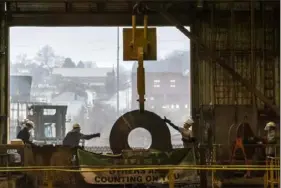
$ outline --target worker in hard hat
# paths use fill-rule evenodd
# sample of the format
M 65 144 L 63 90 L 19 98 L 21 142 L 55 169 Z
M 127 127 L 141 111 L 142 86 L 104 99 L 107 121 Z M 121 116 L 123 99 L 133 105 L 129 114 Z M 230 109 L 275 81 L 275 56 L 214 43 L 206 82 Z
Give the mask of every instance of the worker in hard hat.
M 273 122 L 268 122 L 265 127 L 264 129 L 267 133 L 267 142 L 268 146 L 266 148 L 266 155 L 269 156 L 273 156 L 271 157 L 275 156 L 275 148 L 274 144 L 278 143 L 277 142 L 276 124 Z
M 19 123 L 18 124 L 16 127 L 16 129 L 17 135 L 25 125 L 25 123 L 29 121 L 29 119 L 25 119 Z
M 192 127 L 193 123 L 194 123 L 192 119 L 190 118 L 187 119 L 184 123 L 183 128 L 181 127 L 179 127 L 173 124 L 170 120 L 165 117 L 164 116 L 164 121 L 171 126 L 176 130 L 180 132 L 182 136 L 182 139 L 184 147 L 186 147 L 189 145 L 187 144 L 194 143 L 195 141 L 195 137 L 193 136 Z
M 31 121 L 27 119 L 22 122 L 23 127 L 19 132 L 17 136 L 17 139 L 21 139 L 22 140 L 24 144 L 29 144 L 34 145 L 31 140 L 31 133 L 30 133 L 32 129 L 33 129 L 35 125 L 34 122 Z
M 100 133 L 98 133 L 87 135 L 81 133 L 81 128 L 79 124 L 77 123 L 75 123 L 72 130 L 68 132 L 63 141 L 63 145 L 66 146 L 75 147 L 79 146 L 80 141 L 81 139 L 88 140 L 89 140 L 96 137 L 100 137 Z

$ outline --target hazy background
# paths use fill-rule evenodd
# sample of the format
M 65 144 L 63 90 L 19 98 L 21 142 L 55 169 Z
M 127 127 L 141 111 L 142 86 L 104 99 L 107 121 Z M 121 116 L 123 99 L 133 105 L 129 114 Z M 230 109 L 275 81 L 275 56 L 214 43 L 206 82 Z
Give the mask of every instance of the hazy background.
M 18 103 L 44 103 L 68 106 L 66 118 L 67 118 L 66 128 L 68 132 L 74 122 L 81 123 L 84 132 L 101 132 L 101 138 L 87 142 L 87 145 L 108 146 L 108 139 L 110 130 L 117 117 L 126 112 L 136 108 L 134 105 L 136 88 L 135 83 L 136 62 L 123 62 L 123 53 L 122 28 L 112 27 L 44 27 L 11 27 L 10 32 L 10 65 L 11 75 L 21 75 L 32 76 L 31 95 L 29 101 L 16 100 L 12 96 L 11 101 L 11 124 L 10 135 L 12 139 L 16 135 L 15 128 L 20 120 L 26 117 L 27 107 L 18 107 Z M 158 58 L 157 62 L 145 62 L 147 70 L 146 82 L 149 111 L 153 111 L 162 116 L 166 115 L 175 122 L 181 124 L 190 113 L 189 73 L 190 57 L 189 59 L 190 41 L 174 27 L 157 27 L 157 36 Z M 131 136 L 131 142 L 140 147 L 149 145 L 150 139 L 148 134 L 143 131 L 134 131 L 137 136 Z M 171 129 L 173 144 L 181 144 L 180 135 Z M 119 106 L 117 110 L 117 78 L 116 71 L 118 67 L 120 71 L 119 78 Z M 50 125 L 46 130 L 46 137 L 53 137 L 55 130 L 54 125 Z M 160 93 L 156 91 L 158 87 L 163 89 L 165 83 L 171 89 L 164 89 Z M 174 88 L 174 93 L 169 92 Z M 22 91 L 17 91 L 20 96 Z M 119 68 L 117 65 L 119 60 Z

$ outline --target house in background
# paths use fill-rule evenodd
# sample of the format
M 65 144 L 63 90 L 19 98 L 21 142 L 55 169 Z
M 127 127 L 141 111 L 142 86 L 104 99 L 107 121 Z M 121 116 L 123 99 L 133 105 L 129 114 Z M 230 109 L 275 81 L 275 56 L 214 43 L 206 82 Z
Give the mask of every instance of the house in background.
M 182 123 L 186 117 L 190 114 L 190 86 L 189 63 L 189 52 L 174 54 L 173 57 L 158 61 L 148 61 L 144 62 L 145 74 L 146 99 L 145 104 L 145 108 L 158 114 L 162 116 L 167 116 L 172 119 L 176 123 Z M 137 109 L 139 105 L 137 101 L 138 97 L 137 90 L 137 61 L 132 68 L 132 109 Z
M 113 71 L 113 68 L 105 68 L 97 67 L 95 68 L 54 68 L 52 72 L 52 75 L 61 77 L 66 81 L 78 82 L 77 81 L 78 78 L 79 80 L 79 84 L 84 85 L 93 90 L 101 92 L 105 90 L 105 85 L 108 74 L 109 73 Z
M 146 105 L 148 109 L 155 109 L 159 108 L 168 109 L 188 109 L 190 101 L 190 80 L 188 63 L 189 59 L 185 61 L 172 61 L 168 59 L 167 60 L 157 61 L 146 61 L 144 64 L 145 69 L 146 101 Z M 137 101 L 138 97 L 137 90 L 137 63 L 135 63 L 132 69 L 132 108 L 134 109 L 138 107 L 138 103 Z

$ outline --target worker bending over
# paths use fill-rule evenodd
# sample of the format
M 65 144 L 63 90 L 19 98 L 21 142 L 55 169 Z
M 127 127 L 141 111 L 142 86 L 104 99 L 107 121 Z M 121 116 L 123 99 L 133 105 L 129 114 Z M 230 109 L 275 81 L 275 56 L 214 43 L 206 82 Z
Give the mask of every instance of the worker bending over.
M 274 157 L 275 155 L 275 149 L 276 149 L 274 145 L 275 144 L 277 144 L 277 140 L 276 125 L 274 122 L 268 122 L 265 127 L 264 129 L 267 133 L 267 144 L 269 144 L 266 148 L 266 155 L 269 156 Z
M 100 133 L 91 134 L 89 135 L 85 135 L 80 132 L 81 130 L 81 129 L 80 125 L 76 123 L 76 124 L 73 125 L 73 129 L 72 130 L 68 132 L 63 141 L 63 145 L 66 146 L 74 147 L 78 147 L 81 139 L 88 140 L 89 140 L 96 137 L 100 137 Z
M 193 120 L 190 118 L 186 121 L 185 122 L 182 129 L 182 127 L 179 127 L 173 124 L 170 120 L 165 117 L 164 116 L 164 121 L 171 126 L 176 130 L 180 132 L 182 136 L 182 139 L 184 147 L 188 147 L 188 144 L 193 143 L 196 141 L 194 136 L 193 135 L 192 130 Z
M 30 133 L 31 131 L 34 127 L 34 123 L 31 121 L 27 119 L 25 120 L 24 120 L 22 124 L 23 124 L 24 127 L 20 130 L 17 136 L 17 139 L 21 139 L 22 140 L 24 144 L 29 144 L 34 145 L 31 140 L 31 135 Z

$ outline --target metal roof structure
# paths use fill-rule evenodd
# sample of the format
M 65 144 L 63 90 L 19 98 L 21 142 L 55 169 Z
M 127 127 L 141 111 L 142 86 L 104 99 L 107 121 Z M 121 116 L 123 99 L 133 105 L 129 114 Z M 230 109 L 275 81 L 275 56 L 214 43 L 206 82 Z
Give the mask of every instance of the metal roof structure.
M 131 16 L 133 7 L 137 1 L 135 0 L 5 0 L 9 23 L 12 26 L 92 26 L 127 26 L 131 25 Z M 148 23 L 155 26 L 172 25 L 154 10 L 161 8 L 175 16 L 183 25 L 191 25 L 195 19 L 206 19 L 210 13 L 213 6 L 212 1 L 204 2 L 204 9 L 199 5 L 200 1 L 184 0 L 143 0 L 149 8 L 149 19 Z M 234 6 L 236 19 L 242 20 L 247 17 L 250 10 L 249 3 L 247 2 L 239 2 L 232 5 Z M 229 3 L 225 1 L 218 1 L 223 3 L 216 5 L 216 16 L 221 17 L 227 17 L 229 14 Z M 137 20 L 137 24 L 142 24 L 144 19 L 140 17 Z M 277 4 L 277 1 L 271 1 L 267 0 L 267 4 Z M 257 8 L 260 6 L 257 3 Z

